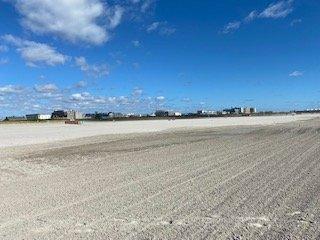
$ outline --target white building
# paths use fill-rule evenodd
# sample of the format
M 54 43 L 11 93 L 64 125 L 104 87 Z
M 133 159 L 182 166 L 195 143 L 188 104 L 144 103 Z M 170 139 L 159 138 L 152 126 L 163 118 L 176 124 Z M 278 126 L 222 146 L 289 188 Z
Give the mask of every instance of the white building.
M 47 114 L 28 114 L 27 116 L 26 114 L 26 119 L 29 120 L 47 120 L 51 119 L 51 115 Z
M 167 112 L 169 117 L 178 117 L 182 116 L 182 113 L 179 112 L 169 111 Z
M 217 112 L 216 111 L 208 110 L 198 110 L 197 113 L 198 115 L 207 116 L 217 115 Z
M 247 114 L 253 114 L 257 112 L 256 108 L 252 107 L 245 107 L 244 110 L 244 112 L 242 113 Z
M 67 119 L 74 120 L 78 120 L 76 119 L 80 120 L 85 118 L 84 114 L 78 111 L 74 110 L 70 110 L 68 111 L 67 112 Z

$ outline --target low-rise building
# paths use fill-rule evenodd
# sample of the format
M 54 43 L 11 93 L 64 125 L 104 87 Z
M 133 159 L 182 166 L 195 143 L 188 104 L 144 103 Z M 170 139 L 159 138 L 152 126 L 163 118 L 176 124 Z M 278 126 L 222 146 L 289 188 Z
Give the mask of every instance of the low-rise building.
M 87 119 L 95 119 L 95 114 L 91 113 L 86 113 L 88 114 L 85 114 L 84 118 Z
M 121 113 L 113 112 L 109 112 L 108 115 L 109 118 L 120 118 L 125 116 Z
M 197 113 L 198 116 L 210 116 L 217 115 L 217 112 L 216 111 L 208 110 L 198 110 Z
M 30 121 L 44 120 L 48 120 L 51 119 L 51 115 L 47 114 L 28 114 L 27 116 L 26 114 L 26 119 Z
M 253 107 L 245 107 L 243 111 L 244 114 L 249 115 L 247 114 L 252 114 L 257 112 L 257 109 Z
M 67 112 L 63 110 L 56 110 L 52 113 L 51 118 L 54 119 L 67 119 Z
M 158 117 L 165 117 L 169 116 L 169 112 L 164 110 L 158 110 L 155 112 L 155 116 Z
M 170 111 L 168 111 L 168 116 L 171 117 L 178 117 L 182 116 L 182 113 L 178 112 Z
M 244 112 L 242 113 L 247 114 L 251 114 L 250 108 L 249 107 L 245 107 L 244 110 Z
M 245 106 L 244 111 L 243 113 L 247 115 L 249 114 L 253 114 L 257 112 L 256 108 L 252 107 L 246 107 Z
M 22 121 L 26 120 L 25 116 L 9 116 L 5 118 L 4 121 Z
M 70 110 L 68 111 L 67 112 L 67 119 L 76 120 L 80 120 L 85 118 L 84 114 L 78 111 L 74 110 Z
M 250 109 L 251 114 L 252 113 L 257 113 L 257 112 L 256 108 L 252 107 Z
M 155 112 L 155 116 L 160 117 L 178 117 L 182 116 L 182 113 L 173 111 L 163 110 L 158 110 Z
M 229 109 L 224 109 L 223 111 L 227 113 L 228 114 L 238 114 L 243 113 L 243 108 L 237 107 L 233 107 Z

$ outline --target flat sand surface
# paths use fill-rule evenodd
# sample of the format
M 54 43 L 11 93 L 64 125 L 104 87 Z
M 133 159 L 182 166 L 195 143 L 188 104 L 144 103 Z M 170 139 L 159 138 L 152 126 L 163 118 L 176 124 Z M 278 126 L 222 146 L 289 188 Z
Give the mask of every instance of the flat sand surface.
M 66 141 L 33 145 L 4 147 L 0 148 L 0 240 L 63 239 L 198 239 L 320 239 L 320 118 L 268 126 L 238 126 L 215 128 L 177 130 L 173 131 L 91 137 Z M 57 131 L 68 132 L 57 127 Z
M 85 122 L 81 125 L 67 125 L 61 122 L 59 123 L 48 122 L 50 123 L 0 124 L 0 147 L 24 145 L 43 143 L 58 141 L 62 141 L 84 137 L 95 136 L 106 134 L 116 134 L 139 133 L 154 132 L 172 129 L 185 128 L 217 127 L 226 126 L 249 125 L 266 125 L 280 123 L 285 123 L 293 121 L 304 120 L 319 117 L 320 114 L 306 114 L 302 115 L 297 115 L 257 117 L 236 117 L 196 119 L 174 120 L 155 120 L 133 121 L 109 122 Z

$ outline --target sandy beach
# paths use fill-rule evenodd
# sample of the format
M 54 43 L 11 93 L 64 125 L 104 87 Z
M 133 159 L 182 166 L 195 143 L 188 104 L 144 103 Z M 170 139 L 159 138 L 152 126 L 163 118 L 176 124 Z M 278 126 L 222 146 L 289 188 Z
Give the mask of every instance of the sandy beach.
M 0 138 L 0 147 L 15 146 L 54 142 L 55 141 L 62 141 L 86 137 L 113 134 L 144 133 L 178 129 L 203 128 L 210 128 L 226 126 L 269 125 L 280 123 L 286 123 L 294 121 L 305 120 L 311 119 L 320 116 L 320 114 L 305 114 L 301 115 L 272 116 L 262 117 L 241 117 L 192 119 L 178 120 L 154 120 L 132 121 L 108 122 L 85 122 L 81 125 L 67 125 L 62 122 L 58 123 L 37 123 L 15 124 L 0 124 L 0 136 L 4 136 Z
M 40 144 L 32 135 L 29 140 L 24 133 L 20 132 L 22 139 L 39 144 L 23 146 L 16 137 L 17 144 L 1 148 L 0 171 L 0 239 L 6 240 L 21 239 L 167 239 L 319 239 L 320 235 L 320 163 L 319 159 L 320 149 L 320 118 L 303 121 L 288 122 L 284 124 L 274 124 L 274 117 L 267 125 L 233 126 L 210 128 L 173 129 L 162 132 L 136 133 L 119 134 L 94 136 Z M 157 130 L 167 129 L 173 125 L 183 127 L 189 121 L 181 122 L 164 122 L 166 126 Z M 43 124 L 37 132 L 35 126 L 30 125 L 29 131 L 39 135 L 48 126 Z M 80 129 L 94 126 L 89 124 L 81 126 L 68 127 L 74 135 Z M 50 131 L 67 132 L 65 126 L 49 127 Z M 151 127 L 158 123 L 150 121 L 146 131 L 152 131 Z M 99 123 L 98 126 L 117 126 L 112 123 Z M 212 124 L 211 119 L 202 119 L 201 123 Z M 0 126 L 8 131 L 14 126 Z M 141 124 L 141 122 L 121 123 L 120 124 Z M 21 125 L 20 130 L 29 128 Z M 17 135 L 11 134 L 12 139 Z

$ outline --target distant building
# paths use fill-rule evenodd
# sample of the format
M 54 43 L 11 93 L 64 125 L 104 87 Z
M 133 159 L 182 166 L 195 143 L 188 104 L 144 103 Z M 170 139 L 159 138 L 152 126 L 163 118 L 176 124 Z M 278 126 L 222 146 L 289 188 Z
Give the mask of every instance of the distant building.
M 244 114 L 251 114 L 250 108 L 249 107 L 245 107 L 244 110 Z
M 208 116 L 217 115 L 217 112 L 216 111 L 206 110 L 198 110 L 197 113 L 198 116 Z
M 222 110 L 228 114 L 239 114 L 243 113 L 244 109 L 243 111 L 243 108 L 238 107 L 234 107 L 229 109 L 226 109 Z
M 88 114 L 85 114 L 84 118 L 87 119 L 94 119 L 95 118 L 95 114 L 90 113 L 86 113 Z
M 164 110 L 158 110 L 155 112 L 155 116 L 158 117 L 165 117 L 169 116 L 169 112 Z
M 182 116 L 182 113 L 178 112 L 163 110 L 158 110 L 155 112 L 155 116 L 160 117 L 178 117 Z
M 109 118 L 120 118 L 125 116 L 121 113 L 109 112 L 108 115 Z
M 76 120 L 80 120 L 85 118 L 84 114 L 78 111 L 74 110 L 70 110 L 68 111 L 67 112 L 67 119 Z
M 66 111 L 62 110 L 56 110 L 52 113 L 51 118 L 54 119 L 67 119 L 68 115 Z
M 27 116 L 26 114 L 26 119 L 30 121 L 44 120 L 48 120 L 51 119 L 51 115 L 43 114 L 28 114 Z
M 128 117 L 142 117 L 142 114 L 130 113 L 129 113 L 124 116 Z
M 25 121 L 26 120 L 25 116 L 9 116 L 5 118 L 4 121 Z
M 257 112 L 256 108 L 251 107 L 250 110 L 251 113 L 257 113 Z
M 243 113 L 247 115 L 249 114 L 253 114 L 257 112 L 256 108 L 252 107 L 246 107 L 245 106 L 244 111 Z
M 205 115 L 206 113 L 206 111 L 204 110 L 198 110 L 197 113 L 197 115 Z
M 178 117 L 182 116 L 182 113 L 178 112 L 170 111 L 168 111 L 168 116 L 171 117 Z

